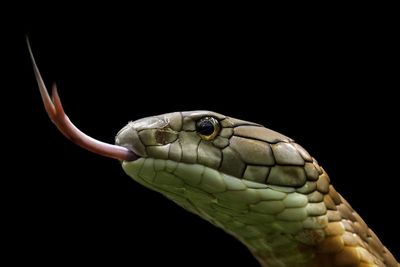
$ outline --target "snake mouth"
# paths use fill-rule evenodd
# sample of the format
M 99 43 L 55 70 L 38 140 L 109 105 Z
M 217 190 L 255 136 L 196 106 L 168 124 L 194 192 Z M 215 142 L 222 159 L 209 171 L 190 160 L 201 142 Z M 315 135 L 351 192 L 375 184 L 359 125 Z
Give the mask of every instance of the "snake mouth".
M 121 145 L 119 144 L 114 145 L 128 150 L 132 155 L 132 156 L 127 159 L 118 159 L 121 161 L 135 161 L 141 158 L 146 157 L 146 155 L 141 155 L 133 146 L 129 144 L 125 144 Z

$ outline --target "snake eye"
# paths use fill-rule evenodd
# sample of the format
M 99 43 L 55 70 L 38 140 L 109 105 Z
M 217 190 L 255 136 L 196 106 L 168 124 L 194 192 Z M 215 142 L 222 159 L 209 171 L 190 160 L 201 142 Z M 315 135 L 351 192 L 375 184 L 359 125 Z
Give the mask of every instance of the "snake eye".
M 210 140 L 214 139 L 219 132 L 220 128 L 220 126 L 218 120 L 212 117 L 205 117 L 196 122 L 196 130 L 197 132 L 203 140 Z

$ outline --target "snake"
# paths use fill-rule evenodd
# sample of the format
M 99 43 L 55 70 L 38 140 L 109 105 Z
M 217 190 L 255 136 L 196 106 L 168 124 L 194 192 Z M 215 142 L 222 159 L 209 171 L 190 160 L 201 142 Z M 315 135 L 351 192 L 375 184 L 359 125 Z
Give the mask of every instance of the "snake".
M 163 195 L 185 209 L 195 214 L 232 235 L 245 245 L 263 267 L 400 267 L 395 258 L 347 201 L 336 191 L 326 171 L 306 150 L 292 139 L 259 124 L 230 117 L 214 112 L 201 110 L 169 113 L 145 118 L 130 122 L 117 133 L 114 144 L 101 142 L 83 133 L 73 124 L 65 113 L 55 84 L 53 85 L 51 98 L 39 71 L 28 41 L 28 47 L 36 79 L 47 114 L 63 135 L 78 145 L 97 154 L 119 160 L 125 173 L 142 185 Z

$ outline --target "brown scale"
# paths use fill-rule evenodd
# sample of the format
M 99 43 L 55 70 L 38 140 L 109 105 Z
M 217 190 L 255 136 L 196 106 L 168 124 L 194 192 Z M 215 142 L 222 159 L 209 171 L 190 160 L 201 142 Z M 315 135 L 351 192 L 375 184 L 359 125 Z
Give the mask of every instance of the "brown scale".
M 326 236 L 322 242 L 315 246 L 316 255 L 311 266 L 315 267 L 319 266 L 330 267 L 398 267 L 399 265 L 392 255 L 373 232 L 340 194 L 339 195 L 331 184 L 328 191 L 324 196 L 324 202 L 329 213 L 335 214 L 330 219 L 326 228 L 324 229 Z

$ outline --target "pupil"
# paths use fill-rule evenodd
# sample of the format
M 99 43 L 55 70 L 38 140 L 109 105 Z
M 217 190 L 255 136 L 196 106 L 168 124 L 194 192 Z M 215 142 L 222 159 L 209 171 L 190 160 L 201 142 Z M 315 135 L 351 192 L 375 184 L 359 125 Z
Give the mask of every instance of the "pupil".
M 202 121 L 201 120 L 198 124 L 198 132 L 203 135 L 209 135 L 213 134 L 214 130 L 214 126 L 213 125 L 210 121 L 206 120 Z

